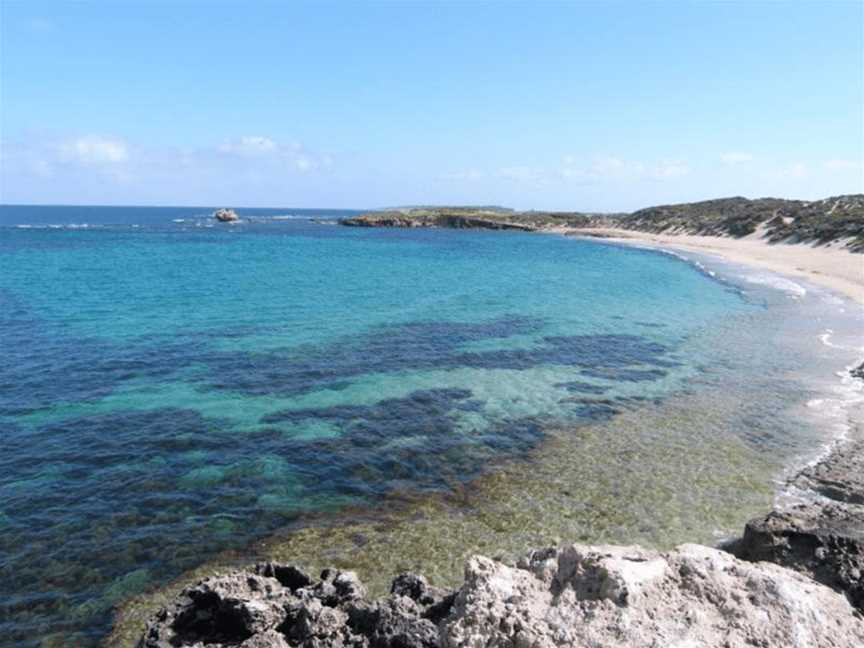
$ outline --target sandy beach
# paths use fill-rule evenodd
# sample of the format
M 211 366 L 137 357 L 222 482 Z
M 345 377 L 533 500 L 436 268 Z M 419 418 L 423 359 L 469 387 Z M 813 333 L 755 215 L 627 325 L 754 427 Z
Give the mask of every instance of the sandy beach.
M 731 238 L 683 234 L 661 234 L 613 228 L 560 228 L 557 232 L 571 236 L 599 237 L 617 242 L 660 247 L 682 251 L 688 251 L 714 255 L 730 261 L 764 269 L 784 275 L 803 278 L 813 283 L 843 294 L 860 304 L 864 304 L 864 255 L 856 254 L 835 245 L 814 247 L 808 244 L 768 244 L 758 232 L 744 238 Z

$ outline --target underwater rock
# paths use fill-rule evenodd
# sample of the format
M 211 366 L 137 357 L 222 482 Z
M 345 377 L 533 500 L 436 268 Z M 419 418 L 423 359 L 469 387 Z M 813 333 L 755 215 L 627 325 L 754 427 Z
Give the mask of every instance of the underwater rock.
M 666 554 L 629 546 L 572 546 L 534 551 L 514 566 L 476 555 L 467 562 L 464 585 L 455 593 L 431 587 L 424 577 L 408 573 L 395 577 L 389 595 L 371 602 L 355 574 L 326 569 L 315 583 L 295 567 L 271 563 L 208 579 L 183 591 L 178 598 L 151 619 L 140 648 L 199 647 L 204 646 L 338 648 L 574 647 L 687 646 L 719 647 L 749 645 L 801 648 L 864 646 L 864 622 L 842 595 L 794 571 L 770 564 L 740 561 L 724 551 L 688 544 Z
M 746 526 L 743 538 L 737 544 L 734 551 L 739 558 L 752 561 L 769 561 L 800 572 L 829 587 L 846 595 L 851 603 L 860 611 L 864 610 L 864 507 L 819 502 L 799 505 L 783 511 L 773 511 L 766 516 L 752 520 Z
M 240 220 L 238 214 L 232 209 L 221 208 L 217 210 L 213 213 L 213 217 L 220 222 L 232 222 Z

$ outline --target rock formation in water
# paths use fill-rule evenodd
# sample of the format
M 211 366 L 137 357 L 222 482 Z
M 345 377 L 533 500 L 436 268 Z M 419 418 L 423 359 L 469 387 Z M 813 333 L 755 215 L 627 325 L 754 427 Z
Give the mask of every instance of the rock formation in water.
M 188 589 L 150 621 L 141 648 L 164 648 L 180 646 L 342 648 L 526 647 L 621 648 L 636 646 L 781 646 L 789 648 L 858 647 L 864 644 L 864 623 L 842 595 L 793 571 L 775 565 L 740 561 L 724 551 L 688 544 L 666 554 L 626 546 L 573 546 L 535 551 L 514 566 L 476 555 L 467 562 L 464 585 L 453 593 L 430 587 L 423 577 L 406 573 L 394 579 L 390 596 L 371 601 L 354 573 L 325 570 L 317 582 L 295 567 L 269 563 L 245 571 L 209 578 Z
M 240 219 L 237 213 L 232 209 L 221 208 L 217 210 L 213 213 L 213 217 L 220 222 L 232 222 L 239 221 Z

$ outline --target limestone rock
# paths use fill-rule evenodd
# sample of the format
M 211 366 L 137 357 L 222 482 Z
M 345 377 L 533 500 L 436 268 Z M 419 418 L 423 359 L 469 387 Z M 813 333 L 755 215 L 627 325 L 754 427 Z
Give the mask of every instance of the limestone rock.
M 857 609 L 864 612 L 864 507 L 828 502 L 818 502 L 799 505 L 783 511 L 773 511 L 766 516 L 750 521 L 746 526 L 744 535 L 735 549 L 736 555 L 747 560 L 772 562 L 798 571 L 825 585 L 845 594 Z
M 864 625 L 845 598 L 799 574 L 774 565 L 743 562 L 722 551 L 696 545 L 685 545 L 663 554 L 634 547 L 574 546 L 537 552 L 514 568 L 482 557 L 472 557 L 466 568 L 465 583 L 459 592 L 450 615 L 440 626 L 443 648 L 550 648 L 562 645 L 575 648 L 685 647 L 772 646 L 788 648 L 853 647 L 864 645 Z
M 740 561 L 725 551 L 687 544 L 667 554 L 631 547 L 573 546 L 535 551 L 513 567 L 478 555 L 467 561 L 464 585 L 455 593 L 432 588 L 422 576 L 404 573 L 395 578 L 389 595 L 376 601 L 368 600 L 364 586 L 352 572 L 325 570 L 316 582 L 295 567 L 271 562 L 247 570 L 207 579 L 185 591 L 150 621 L 141 648 L 265 648 L 546 648 L 717 647 L 850 648 L 864 646 L 864 622 L 844 596 L 799 573 L 771 564 Z

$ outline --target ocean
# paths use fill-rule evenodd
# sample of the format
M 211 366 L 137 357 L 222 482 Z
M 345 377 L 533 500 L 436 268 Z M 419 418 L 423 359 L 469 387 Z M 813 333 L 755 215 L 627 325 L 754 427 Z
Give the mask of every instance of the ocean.
M 338 227 L 334 220 L 357 213 L 349 210 L 249 209 L 240 224 L 216 224 L 206 208 L 1 206 L 0 211 L 0 629 L 0 646 L 96 645 L 109 632 L 114 610 L 202 565 L 272 556 L 309 563 L 356 565 L 373 584 L 404 568 L 418 568 L 446 583 L 471 551 L 514 553 L 539 541 L 636 542 L 663 548 L 682 541 L 719 542 L 782 496 L 784 476 L 814 458 L 847 430 L 846 407 L 861 396 L 842 375 L 861 353 L 862 309 L 822 289 L 732 264 L 561 236 L 506 232 Z

